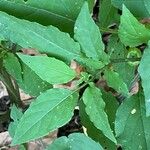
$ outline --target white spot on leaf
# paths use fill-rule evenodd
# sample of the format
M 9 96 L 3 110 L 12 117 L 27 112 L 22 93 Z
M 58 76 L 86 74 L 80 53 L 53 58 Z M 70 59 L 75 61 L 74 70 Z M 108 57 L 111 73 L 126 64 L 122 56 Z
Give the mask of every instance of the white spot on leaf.
M 139 150 L 142 150 L 142 146 L 140 144 L 139 146 Z
M 135 114 L 136 113 L 136 109 L 133 109 L 131 112 L 131 114 Z
M 79 28 L 75 26 L 74 29 L 77 30 Z

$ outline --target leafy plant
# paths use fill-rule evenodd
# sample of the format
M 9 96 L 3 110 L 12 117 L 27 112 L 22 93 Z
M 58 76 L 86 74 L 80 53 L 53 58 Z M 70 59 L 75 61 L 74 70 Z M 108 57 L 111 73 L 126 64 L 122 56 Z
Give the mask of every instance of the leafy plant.
M 150 39 L 149 18 L 143 23 L 144 17 L 150 17 L 149 1 L 138 0 L 138 6 L 127 0 L 121 1 L 114 0 L 100 1 L 100 5 L 98 17 L 94 21 L 91 15 L 91 11 L 94 6 L 94 0 L 90 1 L 82 0 L 51 1 L 45 0 L 41 1 L 34 0 L 22 1 L 0 0 L 0 38 L 1 42 L 0 49 L 0 79 L 6 86 L 11 102 L 11 112 L 9 117 L 13 120 L 10 124 L 8 129 L 11 136 L 13 138 L 12 145 L 19 145 L 26 149 L 26 143 L 32 140 L 40 138 L 55 130 L 69 122 L 72 117 L 75 107 L 78 106 L 82 125 L 87 129 L 85 133 L 88 137 L 82 133 L 73 133 L 66 137 L 57 138 L 51 145 L 46 146 L 46 150 L 65 149 L 85 149 L 89 150 L 108 149 L 115 150 L 120 145 L 124 150 L 150 149 L 150 135 L 149 131 L 150 113 L 150 70 L 149 64 Z M 24 103 L 20 100 L 19 88 L 34 98 L 28 109 L 24 113 Z M 34 51 L 34 56 L 24 53 L 25 49 Z M 121 16 L 118 12 L 118 8 L 122 9 Z M 136 17 L 143 18 L 141 22 Z M 73 62 L 77 67 L 71 67 Z

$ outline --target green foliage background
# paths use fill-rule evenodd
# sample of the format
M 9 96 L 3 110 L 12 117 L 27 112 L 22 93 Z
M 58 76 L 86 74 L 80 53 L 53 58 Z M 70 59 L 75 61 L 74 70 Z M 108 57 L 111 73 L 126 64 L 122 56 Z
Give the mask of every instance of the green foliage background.
M 32 0 L 25 1 L 15 0 L 0 0 L 0 38 L 1 42 L 0 49 L 0 78 L 6 86 L 10 97 L 12 106 L 10 116 L 13 120 L 9 126 L 9 132 L 13 140 L 11 145 L 23 144 L 42 137 L 62 126 L 68 122 L 73 115 L 74 108 L 78 105 L 82 124 L 86 128 L 88 137 L 80 133 L 72 134 L 68 137 L 61 137 L 48 146 L 46 150 L 65 149 L 85 149 L 89 150 L 93 149 L 96 150 L 105 148 L 109 150 L 115 150 L 119 144 L 125 150 L 150 149 L 150 128 L 149 124 L 150 120 L 150 60 L 150 31 L 149 27 L 150 7 L 150 2 L 145 0 L 134 1 L 126 0 L 101 0 L 98 17 L 95 22 L 91 16 L 94 5 L 94 0 Z M 35 98 L 27 110 L 22 114 L 21 103 L 19 99 L 18 87 Z M 76 81 L 74 89 L 60 88 L 53 88 L 57 85 L 66 85 L 72 81 Z M 21 49 L 30 49 L 35 50 L 38 55 L 34 56 L 26 55 L 22 53 Z M 73 60 L 83 68 L 79 73 L 69 66 Z M 16 45 L 18 49 L 12 49 L 11 44 Z M 101 86 L 101 81 L 105 81 L 105 85 Z M 15 85 L 12 81 L 15 81 Z

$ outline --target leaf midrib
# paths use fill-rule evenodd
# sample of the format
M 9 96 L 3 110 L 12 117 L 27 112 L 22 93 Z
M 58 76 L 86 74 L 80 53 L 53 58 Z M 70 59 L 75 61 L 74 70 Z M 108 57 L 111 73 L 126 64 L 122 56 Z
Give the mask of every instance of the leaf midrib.
M 75 75 L 75 71 L 70 68 L 69 69 L 69 65 L 68 67 L 66 64 L 61 64 L 64 65 L 65 65 L 67 66 L 65 66 L 65 70 L 68 69 L 68 73 L 67 71 L 62 71 L 58 69 L 53 67 L 49 67 L 50 70 L 56 72 L 57 72 L 61 75 L 58 76 L 62 75 L 61 76 L 65 75 L 71 78 L 73 78 L 73 73 L 75 78 L 76 73 Z M 20 59 L 33 71 L 34 71 L 35 74 L 36 74 L 41 78 L 40 76 L 39 75 L 43 75 L 41 73 L 40 71 L 40 74 L 38 75 L 36 72 L 38 71 L 35 71 L 36 70 L 31 67 L 33 66 L 30 66 L 30 61 L 26 60 L 28 61 L 24 61 L 21 57 Z M 56 82 L 51 82 L 52 85 L 53 83 L 56 84 Z M 35 57 L 33 56 L 28 56 L 31 57 Z M 51 59 L 53 61 L 50 57 L 49 59 Z M 21 54 L 20 56 L 22 57 Z M 48 70 L 47 68 L 46 70 Z
M 58 17 L 61 18 L 71 21 L 73 23 L 76 21 L 66 16 L 63 16 L 59 14 L 55 13 L 51 11 L 51 12 L 45 9 L 41 8 L 37 8 L 30 5 L 24 5 L 26 4 L 17 3 L 12 1 L 8 1 L 4 0 L 6 1 L 2 1 L 2 3 L 9 3 L 9 5 L 13 4 L 22 6 L 23 7 L 27 7 L 32 9 L 36 11 L 40 11 L 38 10 L 44 11 L 50 14 Z M 1 2 L 0 1 L 0 3 L 1 3 Z
M 41 121 L 39 120 L 41 120 L 54 109 L 63 102 L 65 101 L 63 100 L 67 100 L 65 99 L 69 98 L 69 95 L 70 97 L 73 93 L 74 92 L 70 92 L 70 94 L 69 94 L 58 103 L 55 105 L 49 110 L 48 111 L 47 113 L 46 113 L 39 119 L 29 128 L 27 128 L 29 129 L 25 131 L 24 134 L 21 134 L 23 135 L 16 139 L 19 139 L 25 135 L 29 130 L 39 122 Z M 73 100 L 73 99 L 72 98 L 72 100 Z M 16 135 L 16 134 L 15 133 L 15 135 Z M 15 137 L 15 136 L 14 135 L 14 137 Z
M 48 43 L 54 46 L 55 47 L 56 47 L 66 52 L 66 53 L 70 53 L 71 55 L 73 54 L 69 51 L 68 51 L 62 47 L 61 48 L 58 44 L 54 44 L 56 43 L 50 41 L 51 39 L 44 38 L 44 37 L 34 31 L 27 27 L 28 31 L 29 31 L 34 34 L 36 34 L 34 35 L 44 40 Z M 79 54 L 72 53 L 75 55 L 80 56 Z M 15 24 L 15 21 L 13 17 L 12 19 Z M 22 24 L 20 24 L 20 20 L 19 19 L 19 23 L 22 27 Z M 72 40 L 74 39 L 70 39 Z M 75 44 L 77 44 L 76 42 Z M 15 17 L 15 19 L 16 19 L 16 18 Z M 38 26 L 38 23 L 37 24 Z M 47 31 L 47 28 L 46 29 Z M 26 30 L 25 29 L 25 31 L 26 31 Z M 61 32 L 61 31 L 60 30 L 60 32 Z M 63 32 L 63 34 L 64 34 L 64 33 Z M 71 41 L 71 42 L 72 42 L 73 41 Z
M 35 35 L 36 36 L 40 38 L 38 39 L 43 39 L 46 43 L 51 45 L 54 46 L 54 47 L 59 49 L 67 53 L 68 53 L 73 56 L 74 54 L 76 57 L 80 57 L 80 55 L 79 54 L 74 52 L 72 54 L 70 50 L 69 52 L 68 50 L 64 48 L 59 46 L 56 42 L 56 45 L 54 42 L 50 41 L 51 39 L 44 38 L 44 37 L 32 30 L 28 27 L 24 29 L 25 32 L 27 28 L 28 30 L 29 31 Z M 19 24 L 20 24 L 20 26 L 22 26 L 22 23 L 21 25 L 20 23 L 20 21 L 21 20 L 17 20 L 16 22 L 16 18 L 13 17 L 11 16 L 12 17 L 11 20 L 12 21 L 15 23 L 17 22 Z M 8 16 L 6 15 L 9 15 L 4 13 L 4 18 L 6 18 L 7 20 Z M 73 44 L 78 44 L 74 41 L 72 41 L 74 39 L 69 39 L 72 40 L 70 41 L 75 43 Z M 5 28 L 5 24 L 4 23 L 0 23 L 4 25 L 4 29 Z M 36 25 L 41 25 L 37 23 Z M 32 45 L 31 47 L 33 48 Z M 9 30 L 11 30 L 10 28 Z M 39 51 L 41 51 L 40 49 Z M 47 28 L 46 29 L 47 31 Z

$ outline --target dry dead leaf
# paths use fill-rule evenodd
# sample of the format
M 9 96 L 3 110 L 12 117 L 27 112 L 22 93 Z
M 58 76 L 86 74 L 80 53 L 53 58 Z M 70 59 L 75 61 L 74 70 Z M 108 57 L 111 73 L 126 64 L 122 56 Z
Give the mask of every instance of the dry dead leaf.
M 0 133 L 0 147 L 1 147 L 5 146 L 10 145 L 10 144 L 12 140 L 12 138 L 10 136 L 8 131 Z

